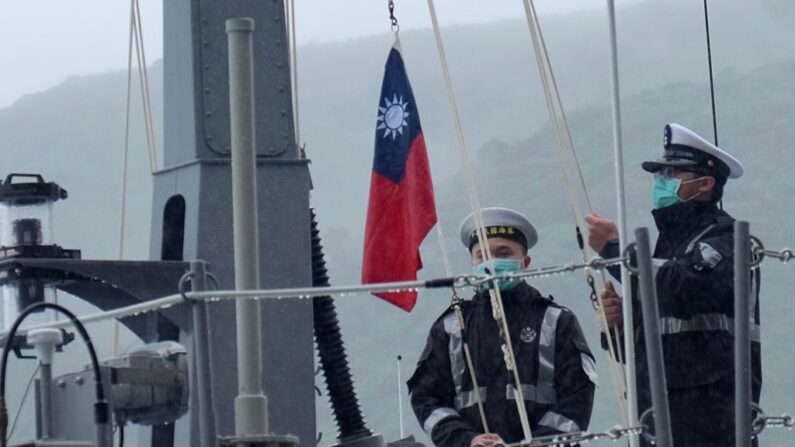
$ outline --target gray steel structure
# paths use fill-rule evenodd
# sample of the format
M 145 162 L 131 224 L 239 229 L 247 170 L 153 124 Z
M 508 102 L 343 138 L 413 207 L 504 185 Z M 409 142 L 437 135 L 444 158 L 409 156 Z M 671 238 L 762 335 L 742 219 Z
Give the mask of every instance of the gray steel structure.
M 234 288 L 232 220 L 232 193 L 226 19 L 250 16 L 257 24 L 254 40 L 257 176 L 258 250 L 260 262 L 259 275 L 261 287 L 311 287 L 311 258 L 308 161 L 298 158 L 294 135 L 287 37 L 283 2 L 248 0 L 220 1 L 200 0 L 170 0 L 164 2 L 164 168 L 155 174 L 152 223 L 151 258 L 170 260 L 205 259 L 223 289 Z M 269 429 L 275 433 L 297 435 L 304 445 L 313 445 L 316 437 L 315 420 L 312 306 L 310 299 L 261 302 L 263 367 L 262 381 L 269 403 Z M 219 436 L 235 434 L 233 403 L 237 392 L 235 303 L 211 303 L 207 312 L 212 372 L 211 388 Z M 155 429 L 139 439 L 140 446 L 192 446 L 200 444 L 197 380 L 191 380 L 191 412 L 176 423 L 172 441 L 166 431 Z M 191 334 L 180 331 L 178 338 L 189 350 L 189 362 L 193 362 Z

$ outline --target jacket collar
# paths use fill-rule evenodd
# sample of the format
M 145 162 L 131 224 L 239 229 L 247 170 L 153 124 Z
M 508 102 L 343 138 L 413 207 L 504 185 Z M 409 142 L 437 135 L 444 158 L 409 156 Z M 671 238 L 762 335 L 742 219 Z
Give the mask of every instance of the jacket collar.
M 655 220 L 656 226 L 660 233 L 688 229 L 701 226 L 714 220 L 720 212 L 715 202 L 699 202 L 691 201 L 653 210 L 652 214 Z
M 543 298 L 539 291 L 524 281 L 522 281 L 511 289 L 506 291 L 501 291 L 501 295 L 504 307 L 509 307 L 513 304 L 527 302 L 537 298 Z M 477 293 L 473 301 L 477 303 L 490 303 L 490 294 L 488 290 L 480 290 Z

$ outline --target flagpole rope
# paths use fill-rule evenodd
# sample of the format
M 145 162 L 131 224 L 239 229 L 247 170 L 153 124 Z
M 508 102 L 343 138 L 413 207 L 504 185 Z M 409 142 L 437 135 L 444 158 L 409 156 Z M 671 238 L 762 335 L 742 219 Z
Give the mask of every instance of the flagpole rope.
M 579 182 L 588 210 L 592 209 L 591 202 L 578 157 L 574 146 L 557 84 L 534 5 L 533 0 L 523 0 L 525 14 L 534 48 L 534 53 L 549 115 L 555 137 L 569 203 L 578 233 L 578 238 L 582 233 L 581 228 L 585 228 L 583 216 L 575 191 L 571 165 L 576 166 Z M 613 361 L 610 365 L 611 378 L 614 384 L 616 396 L 625 422 L 628 424 L 625 391 L 626 378 L 617 353 L 621 352 L 620 337 L 611 337 L 601 297 L 602 285 L 607 280 L 602 272 L 602 284 L 596 285 L 591 272 L 586 271 L 586 277 L 592 285 L 598 303 L 596 317 L 599 326 L 606 334 L 609 356 Z M 590 256 L 580 241 L 580 251 L 583 261 L 588 261 Z
M 145 50 L 141 20 L 140 8 L 138 0 L 132 0 L 134 12 L 134 23 L 133 21 L 134 40 L 137 58 L 140 85 L 142 98 L 147 147 L 149 157 L 151 174 L 158 170 L 158 162 L 156 152 L 154 130 L 151 107 L 151 96 L 149 86 Z
M 128 45 L 128 53 L 127 76 L 125 127 L 122 168 L 121 185 L 120 210 L 118 254 L 118 259 L 123 259 L 127 201 L 127 183 L 129 159 L 129 144 L 131 113 L 132 69 L 132 54 L 133 36 L 135 23 L 135 9 L 131 0 L 130 23 Z M 118 352 L 120 332 L 120 324 L 115 322 L 111 345 L 112 356 L 116 356 Z
M 452 269 L 449 258 L 443 232 L 440 225 L 437 221 L 436 228 L 437 237 L 442 257 L 443 264 L 446 276 L 452 276 Z
M 429 11 L 431 18 L 436 45 L 441 65 L 449 103 L 452 115 L 459 149 L 461 156 L 470 206 L 472 210 L 476 226 L 476 233 L 480 249 L 483 254 L 483 258 L 486 262 L 492 259 L 486 235 L 480 206 L 477 196 L 475 183 L 463 133 L 462 126 L 454 93 L 437 17 L 433 0 L 427 0 Z M 498 287 L 492 287 L 489 291 L 493 309 L 493 315 L 499 324 L 501 337 L 503 341 L 504 359 L 508 370 L 512 372 L 515 384 L 514 391 L 514 396 L 525 440 L 532 441 L 532 435 L 521 389 L 519 377 L 509 332 L 503 308 L 501 295 Z M 484 427 L 487 426 L 484 419 Z
M 564 174 L 564 181 L 573 217 L 578 230 L 578 234 L 582 234 L 580 228 L 584 227 L 584 222 L 575 193 L 570 168 L 572 161 L 568 157 L 564 144 L 568 143 L 580 176 L 580 185 L 585 193 L 586 201 L 590 209 L 590 201 L 570 134 L 557 84 L 540 27 L 537 14 L 532 0 L 523 0 L 525 12 L 535 51 L 535 55 L 544 92 L 547 106 L 557 143 L 557 147 L 562 169 Z M 616 354 L 622 349 L 614 344 L 620 343 L 620 338 L 615 339 L 609 335 L 610 331 L 607 325 L 601 295 L 594 290 L 598 304 L 596 317 L 598 326 L 604 330 L 607 335 L 608 354 L 613 361 L 610 365 L 610 371 L 620 409 L 626 422 L 626 417 L 624 384 L 626 380 Z M 589 256 L 583 245 L 579 247 L 583 261 L 587 261 Z M 586 277 L 592 282 L 593 278 L 591 273 L 586 271 Z M 552 91 L 554 88 L 556 103 L 553 99 Z M 602 282 L 606 281 L 603 273 Z M 603 288 L 599 285 L 599 293 Z
M 146 133 L 147 150 L 150 168 L 150 172 L 154 173 L 157 169 L 157 161 L 155 145 L 148 78 L 146 70 L 146 62 L 140 11 L 138 0 L 130 0 L 130 24 L 128 44 L 128 55 L 126 101 L 125 130 L 122 169 L 122 186 L 120 204 L 120 212 L 118 258 L 123 260 L 125 228 L 126 220 L 129 146 L 131 111 L 132 63 L 133 43 L 135 43 L 137 65 L 142 94 L 144 121 Z M 120 331 L 120 326 L 118 322 L 114 327 L 111 343 L 111 350 L 114 356 L 118 350 Z
M 455 288 L 453 288 L 452 303 L 452 307 L 457 318 L 462 331 L 463 346 L 466 362 L 470 371 L 470 377 L 473 383 L 477 404 L 482 425 L 486 433 L 490 432 L 481 395 L 470 351 L 467 337 L 465 335 L 465 324 L 461 307 L 461 300 L 457 293 Z M 436 230 L 437 239 L 442 257 L 445 274 L 449 277 L 453 275 L 446 242 L 441 224 L 438 221 L 435 226 Z M 394 18 L 394 3 L 390 0 L 389 4 L 390 18 Z M 393 27 L 397 26 L 397 20 L 394 19 Z M 397 29 L 395 32 L 396 41 L 398 38 Z
M 580 236 L 584 221 L 574 190 L 573 176 L 570 170 L 572 163 L 576 166 L 580 183 L 588 208 L 591 209 L 591 203 L 577 154 L 573 144 L 570 131 L 557 84 L 538 19 L 532 0 L 524 0 L 524 5 L 529 28 L 535 49 L 535 54 L 547 106 L 557 143 L 557 147 L 570 207 Z M 610 371 L 620 409 L 626 422 L 624 382 L 626 382 L 619 358 L 621 349 L 616 343 L 620 343 L 620 338 L 610 337 L 603 306 L 600 294 L 593 288 L 598 303 L 596 317 L 598 325 L 606 332 L 609 357 L 617 363 L 610 363 Z M 580 245 L 580 250 L 583 261 L 587 261 L 590 257 L 584 247 Z M 586 270 L 586 276 L 590 284 L 593 280 L 592 273 Z M 571 148 L 570 153 L 573 160 L 569 159 L 565 147 Z M 607 281 L 602 273 L 602 283 Z M 603 287 L 599 284 L 600 293 Z M 554 100 L 552 94 L 553 89 L 554 90 Z

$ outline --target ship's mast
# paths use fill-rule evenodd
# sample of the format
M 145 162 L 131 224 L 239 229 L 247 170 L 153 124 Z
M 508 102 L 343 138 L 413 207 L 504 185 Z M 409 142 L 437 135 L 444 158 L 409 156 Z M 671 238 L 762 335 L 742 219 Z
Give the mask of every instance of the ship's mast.
M 208 0 L 168 0 L 164 4 L 164 169 L 155 174 L 151 250 L 151 258 L 177 260 L 204 259 L 219 280 L 219 288 L 234 288 L 228 65 L 226 19 L 248 17 L 256 23 L 253 45 L 257 178 L 259 281 L 263 288 L 312 286 L 311 264 L 308 161 L 298 158 L 294 136 L 292 96 L 284 5 L 279 1 L 236 0 L 220 2 Z M 312 304 L 308 299 L 261 302 L 263 368 L 261 380 L 269 403 L 269 427 L 272 432 L 296 434 L 303 442 L 315 439 Z M 219 436 L 235 434 L 233 403 L 237 394 L 236 324 L 234 303 L 213 303 L 208 314 L 213 396 Z M 175 445 L 198 445 L 198 417 L 185 417 L 173 427 L 154 428 L 144 445 L 169 445 L 167 438 L 172 437 Z M 178 334 L 190 346 L 188 334 Z M 194 380 L 191 396 L 197 396 Z

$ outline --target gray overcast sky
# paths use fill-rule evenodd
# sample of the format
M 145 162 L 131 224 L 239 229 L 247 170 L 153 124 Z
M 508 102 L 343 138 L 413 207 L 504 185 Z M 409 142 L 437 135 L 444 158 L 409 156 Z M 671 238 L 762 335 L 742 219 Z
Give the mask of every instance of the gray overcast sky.
M 2 69 L 0 80 L 0 107 L 8 106 L 25 94 L 44 90 L 55 85 L 68 76 L 96 73 L 125 68 L 127 64 L 130 1 L 121 0 L 3 0 L 0 15 L 0 58 Z M 386 0 L 296 0 L 297 33 L 299 44 L 339 40 L 385 32 L 388 28 Z M 441 25 L 486 22 L 507 18 L 523 18 L 522 0 L 436 0 L 436 7 Z M 140 0 L 147 61 L 162 58 L 162 4 L 163 0 Z M 430 27 L 426 0 L 396 0 L 396 13 L 403 29 Z M 606 0 L 536 0 L 536 7 L 542 15 L 582 9 L 605 9 Z M 621 3 L 639 0 L 616 0 Z

